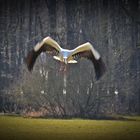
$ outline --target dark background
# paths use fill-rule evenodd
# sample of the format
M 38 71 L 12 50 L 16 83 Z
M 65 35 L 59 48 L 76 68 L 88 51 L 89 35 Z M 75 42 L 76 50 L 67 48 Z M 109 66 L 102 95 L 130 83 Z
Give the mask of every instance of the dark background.
M 60 116 L 73 116 L 88 117 L 97 114 L 114 114 L 140 114 L 140 0 L 39 0 L 1 0 L 0 3 L 0 83 L 0 112 L 11 112 L 20 113 L 43 109 L 47 110 L 47 115 Z M 60 65 L 48 56 L 44 56 L 43 59 L 39 58 L 32 74 L 28 73 L 24 63 L 24 59 L 29 50 L 33 48 L 35 44 L 46 36 L 50 36 L 58 42 L 63 48 L 72 49 L 79 45 L 88 41 L 92 43 L 95 48 L 99 51 L 107 67 L 107 71 L 103 77 L 98 81 L 94 78 L 94 71 L 92 63 L 86 60 L 81 61 L 75 65 L 70 65 L 67 74 L 66 83 L 63 74 L 58 71 Z M 44 57 L 46 58 L 44 63 Z

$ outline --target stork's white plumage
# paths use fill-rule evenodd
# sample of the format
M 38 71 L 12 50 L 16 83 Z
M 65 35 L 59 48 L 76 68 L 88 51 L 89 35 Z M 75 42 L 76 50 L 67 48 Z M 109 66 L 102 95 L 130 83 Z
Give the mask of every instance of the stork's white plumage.
M 33 68 L 35 62 L 38 56 L 43 52 L 45 52 L 53 55 L 53 58 L 57 60 L 66 64 L 71 63 L 77 63 L 77 61 L 78 59 L 83 57 L 88 59 L 92 61 L 94 65 L 96 77 L 98 79 L 104 74 L 105 70 L 106 70 L 105 65 L 102 60 L 100 55 L 89 42 L 83 44 L 79 46 L 72 50 L 65 49 L 61 48 L 57 42 L 50 37 L 46 37 L 33 48 L 28 54 L 26 60 L 27 66 L 29 71 L 31 71 Z

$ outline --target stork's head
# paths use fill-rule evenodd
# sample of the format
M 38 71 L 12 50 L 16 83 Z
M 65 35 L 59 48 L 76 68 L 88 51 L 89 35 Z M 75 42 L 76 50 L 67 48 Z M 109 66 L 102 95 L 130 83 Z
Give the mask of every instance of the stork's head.
M 68 57 L 63 57 L 63 61 L 66 65 L 68 63 L 67 58 Z

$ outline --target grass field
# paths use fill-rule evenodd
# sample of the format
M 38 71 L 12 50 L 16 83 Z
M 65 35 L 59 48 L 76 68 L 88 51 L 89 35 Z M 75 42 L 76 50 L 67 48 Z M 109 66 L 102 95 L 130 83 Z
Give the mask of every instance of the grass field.
M 34 119 L 18 117 L 6 116 L 0 116 L 0 140 L 107 140 L 136 140 L 140 139 L 140 117 L 129 117 L 130 120 L 121 121 L 119 120 L 89 120 L 73 119 L 69 120 L 49 119 Z

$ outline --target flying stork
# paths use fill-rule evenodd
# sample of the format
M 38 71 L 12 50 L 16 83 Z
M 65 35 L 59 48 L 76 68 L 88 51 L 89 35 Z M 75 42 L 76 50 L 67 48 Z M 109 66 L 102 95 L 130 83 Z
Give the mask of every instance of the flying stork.
M 45 38 L 41 41 L 42 42 L 37 43 L 35 47 L 29 52 L 26 58 L 26 62 L 28 70 L 31 71 L 32 71 L 33 67 L 38 56 L 43 52 L 45 52 L 52 55 L 55 60 L 57 60 L 66 65 L 70 63 L 77 63 L 77 61 L 81 58 L 86 58 L 92 61 L 94 66 L 96 79 L 98 80 L 104 73 L 106 69 L 104 62 L 103 62 L 101 57 L 99 53 L 95 49 L 92 45 L 92 44 L 88 42 L 81 45 L 72 50 L 66 49 L 61 48 L 59 44 L 54 40 L 50 37 L 49 36 Z

